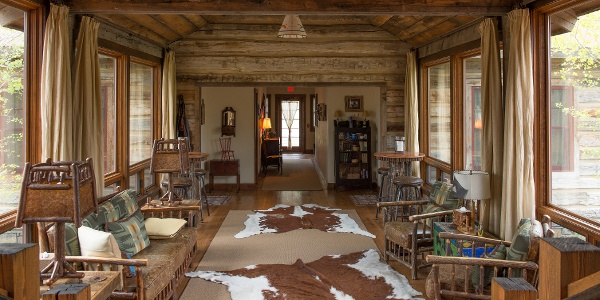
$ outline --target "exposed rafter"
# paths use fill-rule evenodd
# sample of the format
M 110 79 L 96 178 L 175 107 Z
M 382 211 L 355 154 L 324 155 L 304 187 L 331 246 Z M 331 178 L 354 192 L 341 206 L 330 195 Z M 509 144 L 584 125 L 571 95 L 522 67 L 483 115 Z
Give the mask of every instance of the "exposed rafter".
M 517 1 L 509 0 L 464 0 L 446 1 L 382 0 L 378 1 L 360 0 L 343 1 L 325 0 L 291 1 L 255 1 L 241 0 L 217 1 L 179 0 L 181 1 L 163 0 L 129 1 L 125 2 L 121 0 L 71 0 L 70 11 L 77 14 L 112 13 L 166 14 L 197 14 L 230 15 L 234 14 L 247 15 L 254 15 L 259 14 L 266 15 L 303 14 L 334 15 L 426 15 L 430 16 L 467 15 L 489 16 L 506 14 Z

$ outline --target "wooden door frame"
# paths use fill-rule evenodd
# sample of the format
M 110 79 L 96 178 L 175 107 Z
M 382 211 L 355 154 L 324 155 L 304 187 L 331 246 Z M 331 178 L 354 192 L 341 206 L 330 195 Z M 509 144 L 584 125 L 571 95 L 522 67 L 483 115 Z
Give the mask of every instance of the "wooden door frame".
M 280 129 L 282 124 L 281 115 L 281 102 L 284 100 L 294 100 L 300 102 L 300 116 L 299 116 L 301 124 L 299 130 L 299 139 L 300 144 L 297 150 L 290 150 L 282 147 L 282 152 L 297 152 L 304 153 L 306 148 L 305 144 L 306 140 L 305 132 L 306 122 L 305 118 L 306 108 L 306 94 L 275 94 L 275 115 L 278 118 L 273 118 L 276 124 L 272 127 Z M 281 138 L 281 131 L 279 135 Z

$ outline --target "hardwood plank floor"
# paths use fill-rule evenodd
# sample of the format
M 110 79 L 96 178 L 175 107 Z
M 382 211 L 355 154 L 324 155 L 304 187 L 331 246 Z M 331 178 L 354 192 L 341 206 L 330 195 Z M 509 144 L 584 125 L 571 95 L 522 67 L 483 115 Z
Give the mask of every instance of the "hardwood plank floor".
M 214 191 L 208 195 L 231 195 L 231 199 L 227 204 L 220 206 L 210 206 L 211 216 L 205 216 L 204 222 L 198 226 L 198 240 L 197 244 L 198 250 L 195 256 L 190 270 L 194 270 L 202 258 L 224 219 L 230 210 L 242 210 L 267 209 L 277 204 L 298 205 L 311 203 L 329 207 L 345 209 L 355 209 L 359 215 L 367 230 L 377 236 L 375 241 L 381 253 L 383 246 L 383 225 L 381 219 L 375 220 L 375 206 L 355 206 L 349 196 L 360 193 L 365 194 L 376 192 L 367 190 L 353 191 L 342 191 L 338 192 L 333 190 L 321 191 L 261 191 L 261 187 L 263 178 L 260 178 L 256 190 L 235 192 L 236 191 Z M 410 270 L 391 259 L 388 263 L 396 270 L 408 278 L 413 287 L 423 293 L 422 298 L 428 299 L 425 295 L 425 279 L 429 272 L 430 268 L 419 270 L 419 280 L 410 280 Z M 188 280 L 187 277 L 177 290 L 180 296 Z

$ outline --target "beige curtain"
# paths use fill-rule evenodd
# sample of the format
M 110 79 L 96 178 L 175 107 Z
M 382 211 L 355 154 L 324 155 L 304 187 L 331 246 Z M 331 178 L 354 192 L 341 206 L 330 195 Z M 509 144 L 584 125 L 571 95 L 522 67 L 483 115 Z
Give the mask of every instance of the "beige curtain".
M 73 136 L 72 132 L 73 124 L 73 113 L 71 79 L 71 69 L 69 39 L 69 31 L 67 22 L 68 12 L 68 6 L 58 6 L 51 4 L 49 15 L 46 22 L 43 55 L 41 81 L 41 103 L 42 159 L 51 158 L 55 161 L 69 161 L 73 159 Z
M 508 58 L 505 112 L 504 141 L 504 161 L 502 206 L 500 235 L 504 238 L 511 238 L 520 219 L 526 217 L 533 217 L 534 209 L 533 146 L 533 100 L 532 57 L 529 10 L 525 9 L 512 10 L 508 15 L 509 23 L 509 49 Z
M 482 143 L 482 170 L 487 171 L 490 175 L 490 186 L 492 198 L 483 202 L 483 223 L 486 230 L 496 235 L 500 235 L 500 221 L 502 205 L 503 136 L 504 116 L 503 111 L 500 54 L 498 39 L 497 19 L 487 18 L 479 25 L 479 30 L 481 37 L 482 80 L 481 85 L 482 117 L 483 124 Z
M 416 51 L 409 51 L 407 55 L 405 83 L 405 123 L 406 150 L 410 152 L 420 152 L 419 143 L 419 134 L 418 130 L 419 126 L 418 103 L 418 91 L 417 64 Z M 420 173 L 419 162 L 412 162 L 412 172 L 413 176 L 420 177 Z
M 163 64 L 162 83 L 162 137 L 166 139 L 172 139 L 176 138 L 176 126 L 175 122 L 176 114 L 176 72 L 175 55 L 174 51 L 166 51 Z
M 88 17 L 84 16 L 82 18 L 76 45 L 76 52 L 74 64 L 73 93 L 75 127 L 74 128 L 74 147 L 75 159 L 84 160 L 89 157 L 93 160 L 98 195 L 102 195 L 104 186 L 104 164 L 103 151 L 104 147 L 103 120 L 100 74 L 98 51 L 98 42 L 97 38 L 98 34 L 99 23 Z

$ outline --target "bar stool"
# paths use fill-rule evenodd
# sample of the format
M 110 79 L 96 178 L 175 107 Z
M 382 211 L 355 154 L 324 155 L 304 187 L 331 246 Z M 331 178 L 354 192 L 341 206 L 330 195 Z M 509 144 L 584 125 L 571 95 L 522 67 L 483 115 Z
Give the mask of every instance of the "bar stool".
M 403 201 L 410 200 L 414 194 L 414 200 L 421 199 L 421 189 L 423 185 L 423 179 L 418 177 L 410 176 L 398 176 L 392 181 L 396 189 L 396 201 Z
M 198 188 L 200 203 L 200 211 L 201 221 L 203 221 L 203 206 L 202 201 L 203 199 L 206 206 L 207 214 L 209 216 L 211 215 L 210 214 L 208 198 L 205 188 L 205 178 L 206 170 L 202 169 L 195 169 L 194 175 L 195 175 L 198 181 Z
M 393 184 L 396 190 L 396 194 L 395 201 L 400 201 L 417 200 L 421 198 L 421 189 L 424 181 L 420 178 L 412 176 L 399 176 L 393 179 Z M 413 211 L 405 211 L 405 207 L 402 207 L 399 214 L 396 210 L 396 216 L 401 216 L 402 220 L 407 220 L 410 215 L 417 213 Z M 414 194 L 414 198 L 412 197 Z M 398 207 L 395 208 L 398 209 Z
M 389 174 L 389 167 L 379 167 L 377 171 L 378 175 L 381 175 L 380 187 L 379 192 L 377 198 L 377 202 L 382 202 L 383 198 L 383 194 L 384 186 L 386 179 L 386 178 Z M 376 220 L 378 219 L 379 209 L 377 206 L 376 211 Z

